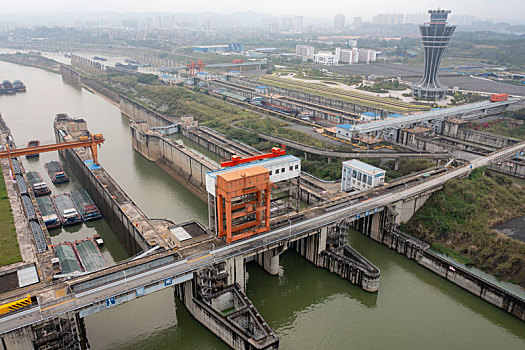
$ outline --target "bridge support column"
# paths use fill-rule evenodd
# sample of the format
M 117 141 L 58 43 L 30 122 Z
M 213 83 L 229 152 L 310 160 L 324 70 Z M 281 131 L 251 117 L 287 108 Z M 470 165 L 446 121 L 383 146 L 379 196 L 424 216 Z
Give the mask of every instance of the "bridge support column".
M 371 218 L 370 237 L 375 240 L 380 240 L 381 234 L 381 219 L 382 213 L 375 213 L 377 214 L 373 214 Z
M 228 285 L 231 285 L 237 283 L 241 288 L 244 292 L 246 286 L 245 271 L 245 264 L 243 256 L 237 256 L 231 258 L 226 261 L 225 269 L 228 274 Z
M 292 245 L 297 252 L 315 265 L 318 266 L 322 266 L 322 262 L 320 256 L 321 252 L 325 250 L 327 245 L 328 226 L 323 226 L 314 233 L 304 238 L 299 240 L 292 243 Z
M 394 166 L 394 170 L 398 171 L 397 170 L 399 169 L 399 165 L 400 161 L 401 160 L 397 159 L 396 158 Z
M 274 248 L 262 253 L 257 254 L 255 259 L 260 266 L 264 268 L 266 272 L 267 272 L 271 275 L 278 275 L 280 270 L 279 267 L 279 257 L 281 253 L 285 251 L 287 247 L 277 247 L 279 248 Z

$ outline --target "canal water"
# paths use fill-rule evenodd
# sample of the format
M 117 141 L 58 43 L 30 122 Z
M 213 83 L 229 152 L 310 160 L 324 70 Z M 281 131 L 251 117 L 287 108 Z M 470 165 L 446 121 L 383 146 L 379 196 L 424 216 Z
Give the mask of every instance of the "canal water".
M 525 349 L 525 324 L 396 253 L 356 232 L 350 232 L 348 239 L 351 244 L 381 269 L 381 284 L 379 294 L 367 293 L 323 269 L 317 268 L 292 251 L 285 252 L 281 257 L 281 273 L 277 276 L 270 276 L 256 264 L 247 264 L 247 293 L 260 312 L 279 337 L 282 349 L 383 349 L 387 348 L 418 349 Z M 106 141 L 99 152 L 100 162 L 139 206 L 151 217 L 167 218 L 180 222 L 196 219 L 206 224 L 206 205 L 157 167 L 133 151 L 130 143 L 127 119 L 120 114 L 119 109 L 99 96 L 64 83 L 59 75 L 36 69 L 0 62 L 0 79 L 22 79 L 28 87 L 28 93 L 11 96 L 0 96 L 0 111 L 11 129 L 18 144 L 24 144 L 32 138 L 38 138 L 42 141 L 53 141 L 52 122 L 56 113 L 67 113 L 72 116 L 85 118 L 91 131 L 104 134 Z M 227 349 L 223 343 L 192 318 L 176 298 L 170 288 L 87 317 L 85 321 L 88 338 L 92 349 Z M 40 164 L 34 164 L 46 178 Z M 49 154 L 51 158 L 58 159 L 58 155 Z

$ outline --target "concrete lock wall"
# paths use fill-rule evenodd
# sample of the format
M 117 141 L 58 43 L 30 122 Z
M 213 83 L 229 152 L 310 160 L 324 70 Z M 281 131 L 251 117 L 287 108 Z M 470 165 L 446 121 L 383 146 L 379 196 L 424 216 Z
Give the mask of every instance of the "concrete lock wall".
M 60 65 L 60 69 L 61 75 L 63 80 L 66 81 L 70 82 L 77 86 L 82 86 L 82 79 L 80 74 L 76 71 L 62 64 Z
M 119 97 L 119 101 L 121 112 L 127 116 L 131 119 L 135 121 L 143 121 L 147 122 L 150 127 L 158 127 L 165 126 L 173 124 L 178 121 L 173 120 L 154 111 L 149 108 L 142 105 L 124 96 L 120 95 Z
M 139 131 L 137 127 L 133 125 L 130 128 L 133 148 L 149 160 L 155 162 L 188 188 L 202 200 L 207 202 L 206 181 L 206 173 L 216 169 L 213 165 L 202 159 L 184 147 L 178 144 L 173 140 L 151 131 L 143 132 Z
M 186 128 L 182 128 L 182 135 L 204 147 L 210 151 L 218 155 L 224 159 L 230 159 L 233 154 L 235 154 L 234 150 L 230 150 L 225 147 L 221 147 L 221 144 L 218 142 L 213 142 L 207 138 L 200 135 L 195 130 Z
M 471 142 L 491 147 L 499 148 L 503 148 L 511 145 L 519 141 L 515 139 L 510 138 L 481 132 L 460 127 L 456 124 L 449 122 L 443 122 L 442 134 L 446 136 L 452 137 L 457 139 Z
M 268 347 L 258 347 L 253 340 L 243 337 L 240 332 L 235 329 L 232 324 L 226 322 L 207 305 L 201 302 L 193 297 L 193 281 L 189 281 L 175 287 L 177 294 L 193 317 L 216 335 L 229 346 L 234 349 L 244 350 L 257 349 L 278 349 L 278 343 L 269 344 Z
M 484 300 L 504 310 L 522 320 L 525 320 L 525 300 L 519 298 L 506 291 L 502 288 L 482 279 L 471 272 L 454 263 L 450 262 L 437 254 L 429 250 L 430 245 L 400 231 L 385 228 L 385 221 L 383 217 L 380 224 L 382 226 L 380 231 L 374 233 L 374 224 L 372 224 L 372 230 L 366 230 L 366 225 L 356 226 L 360 231 L 371 238 L 383 244 L 441 276 L 460 287 L 478 296 Z
M 495 164 L 492 164 L 489 169 L 505 174 L 521 178 L 525 178 L 525 162 L 522 162 L 510 160 L 506 160 Z
M 118 238 L 121 243 L 130 255 L 134 255 L 149 248 L 149 245 L 128 217 L 124 213 L 121 207 L 97 178 L 89 169 L 73 148 L 60 151 L 69 166 L 91 197 Z M 112 184 L 120 193 L 125 193 L 112 178 L 106 173 L 107 178 L 111 178 Z M 64 141 L 59 138 L 58 133 L 56 135 L 57 141 Z M 132 202 L 130 198 L 128 202 Z

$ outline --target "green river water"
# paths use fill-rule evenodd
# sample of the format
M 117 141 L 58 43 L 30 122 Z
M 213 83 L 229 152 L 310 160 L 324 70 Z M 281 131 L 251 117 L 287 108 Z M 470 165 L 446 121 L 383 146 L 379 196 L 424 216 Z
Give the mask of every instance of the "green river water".
M 494 307 L 389 249 L 355 232 L 349 232 L 348 241 L 381 270 L 380 291 L 375 294 L 367 293 L 325 270 L 317 268 L 292 251 L 285 252 L 281 257 L 281 274 L 272 277 L 254 263 L 247 264 L 247 293 L 262 315 L 279 337 L 281 349 L 525 349 L 525 323 Z M 99 152 L 100 163 L 142 209 L 151 218 L 168 218 L 181 223 L 195 218 L 206 225 L 207 206 L 154 164 L 149 162 L 132 150 L 127 119 L 121 115 L 118 108 L 101 97 L 63 82 L 61 76 L 38 69 L 0 62 L 0 80 L 23 80 L 29 91 L 11 96 L 0 96 L 0 112 L 11 129 L 19 147 L 35 138 L 45 142 L 53 142 L 52 122 L 57 112 L 86 119 L 90 131 L 104 134 L 106 141 Z M 91 349 L 227 349 L 225 345 L 209 331 L 193 319 L 169 289 L 164 290 L 90 316 L 84 320 Z M 53 242 L 70 241 L 100 233 L 107 242 L 103 252 L 109 263 L 126 258 L 126 254 L 105 222 L 101 221 L 65 230 L 52 231 Z M 42 164 L 53 159 L 60 160 L 57 153 L 41 155 L 38 161 L 24 162 L 26 169 L 39 171 L 46 182 L 51 184 Z M 74 178 L 71 184 L 51 189 L 56 193 L 79 187 Z

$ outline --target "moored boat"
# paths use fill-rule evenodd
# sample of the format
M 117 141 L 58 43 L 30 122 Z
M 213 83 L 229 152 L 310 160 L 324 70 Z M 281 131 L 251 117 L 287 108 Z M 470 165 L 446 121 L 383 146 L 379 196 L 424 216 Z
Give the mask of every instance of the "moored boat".
M 48 229 L 58 227 L 62 224 L 59 219 L 54 206 L 53 206 L 51 198 L 49 196 L 45 196 L 36 198 L 37 203 L 43 220 L 45 224 Z
M 24 92 L 26 91 L 26 87 L 24 83 L 23 82 L 19 80 L 15 80 L 13 83 L 13 85 L 15 89 L 16 92 Z
M 26 174 L 29 183 L 32 189 L 35 196 L 38 197 L 44 196 L 50 193 L 51 193 L 51 191 L 38 172 L 34 171 L 31 171 Z
M 76 190 L 71 192 L 70 194 L 79 212 L 82 217 L 83 221 L 87 221 L 97 219 L 102 217 L 101 213 L 85 189 Z
M 45 164 L 45 167 L 53 183 L 56 184 L 62 183 L 69 182 L 69 179 L 67 175 L 59 162 L 55 161 L 52 161 Z
M 52 196 L 52 200 L 53 204 L 63 226 L 71 225 L 81 223 L 82 219 L 75 206 L 73 201 L 68 193 L 64 193 L 58 195 Z
M 36 140 L 32 140 L 28 142 L 28 148 L 35 147 L 41 146 L 40 145 L 40 141 Z M 39 154 L 38 153 L 34 153 L 32 154 L 28 154 L 27 153 L 26 158 L 38 158 L 39 156 Z
M 16 91 L 12 83 L 8 80 L 4 80 L 2 83 L 2 84 L 4 87 L 4 93 L 7 94 L 14 94 Z

